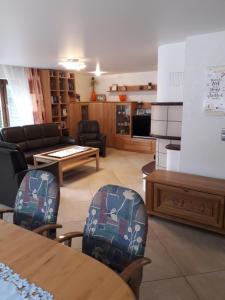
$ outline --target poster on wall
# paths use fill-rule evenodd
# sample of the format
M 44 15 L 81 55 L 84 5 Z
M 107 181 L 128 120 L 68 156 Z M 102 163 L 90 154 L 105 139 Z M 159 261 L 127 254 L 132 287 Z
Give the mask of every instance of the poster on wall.
M 225 113 L 225 66 L 214 66 L 212 67 L 208 67 L 207 70 L 206 94 L 206 97 L 204 103 L 204 110 L 210 112 L 215 113 L 219 115 L 224 115 Z

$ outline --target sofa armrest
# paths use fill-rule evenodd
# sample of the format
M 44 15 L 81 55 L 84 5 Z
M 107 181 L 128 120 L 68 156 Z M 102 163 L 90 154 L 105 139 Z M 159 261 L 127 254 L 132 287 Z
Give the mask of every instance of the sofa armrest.
M 61 136 L 60 139 L 60 143 L 72 145 L 75 145 L 76 144 L 76 140 L 74 138 L 67 136 Z
M 81 146 L 85 146 L 85 143 L 87 139 L 85 135 L 79 135 L 79 143 Z
M 106 143 L 106 136 L 100 133 L 97 135 L 97 138 L 102 141 L 103 145 L 107 144 Z

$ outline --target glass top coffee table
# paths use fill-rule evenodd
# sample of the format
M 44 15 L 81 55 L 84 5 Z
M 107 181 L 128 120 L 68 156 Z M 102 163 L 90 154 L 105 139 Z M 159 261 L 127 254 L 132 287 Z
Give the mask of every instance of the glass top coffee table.
M 84 165 L 92 161 L 96 161 L 96 171 L 100 170 L 99 169 L 99 149 L 97 148 L 86 147 L 80 146 L 71 146 L 69 147 L 63 148 L 55 150 L 34 155 L 34 166 L 37 167 L 39 163 L 45 163 L 58 162 L 59 168 L 59 177 L 60 185 L 63 186 L 63 174 L 64 172 L 75 168 L 79 166 Z

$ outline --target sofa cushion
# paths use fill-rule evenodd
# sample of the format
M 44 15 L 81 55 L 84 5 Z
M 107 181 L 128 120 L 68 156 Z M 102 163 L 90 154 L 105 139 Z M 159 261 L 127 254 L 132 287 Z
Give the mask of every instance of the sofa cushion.
M 43 141 L 43 146 L 46 147 L 59 144 L 60 142 L 60 136 L 54 136 L 56 137 L 52 137 L 44 138 Z
M 42 126 L 42 124 L 39 124 L 35 125 L 29 125 L 23 126 L 25 135 L 27 140 L 30 140 L 39 139 L 43 137 Z
M 1 132 L 2 138 L 5 142 L 18 144 L 21 148 L 22 150 L 26 150 L 27 149 L 26 138 L 23 127 L 18 126 L 16 127 L 10 127 L 2 128 Z
M 53 137 L 60 136 L 60 132 L 57 124 L 53 123 L 45 123 L 47 124 L 42 124 L 42 136 L 46 138 L 49 137 Z
M 79 129 L 79 133 L 81 134 L 92 133 L 99 133 L 99 125 L 97 121 L 93 120 L 83 120 L 81 121 L 80 121 L 78 125 Z
M 86 142 L 85 140 L 85 145 L 91 147 L 97 147 L 97 148 L 102 146 L 102 142 L 99 140 L 87 140 Z
M 97 139 L 97 135 L 99 134 L 95 133 L 85 133 L 84 135 L 80 134 L 82 135 L 80 136 L 84 136 L 85 140 L 96 140 Z
M 39 148 L 43 146 L 43 139 L 36 139 L 32 140 L 28 140 L 27 143 L 27 147 L 28 151 L 30 149 L 34 149 Z

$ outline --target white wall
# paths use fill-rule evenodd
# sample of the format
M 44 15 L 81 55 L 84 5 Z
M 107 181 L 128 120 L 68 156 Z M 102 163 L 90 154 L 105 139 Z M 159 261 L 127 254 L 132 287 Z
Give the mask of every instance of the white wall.
M 119 93 L 107 93 L 107 92 L 112 84 L 125 85 L 147 85 L 149 81 L 157 85 L 157 71 L 151 71 L 147 72 L 128 73 L 103 75 L 97 79 L 96 92 L 99 94 L 107 94 L 107 101 L 119 101 L 119 96 L 118 98 Z M 138 101 L 149 102 L 156 101 L 157 95 L 157 91 L 141 91 L 139 92 L 121 92 L 121 94 L 127 94 L 127 101 Z
M 164 45 L 160 46 L 158 50 L 158 90 L 157 101 L 162 102 L 183 102 L 183 80 L 184 76 L 185 56 L 185 42 L 179 42 L 181 43 L 176 43 Z
M 91 84 L 91 78 L 92 76 L 84 74 L 76 73 L 75 73 L 76 91 L 77 94 L 80 94 L 80 100 L 83 101 L 90 101 L 92 89 Z
M 183 120 L 182 133 L 181 154 L 180 171 L 225 179 L 225 142 L 220 141 L 220 136 L 221 128 L 225 128 L 225 116 L 217 116 L 209 114 L 203 111 L 203 103 L 205 95 L 206 77 L 206 68 L 209 66 L 225 66 L 225 32 L 211 34 L 194 36 L 187 39 L 186 48 L 186 59 L 184 91 L 184 103 Z

